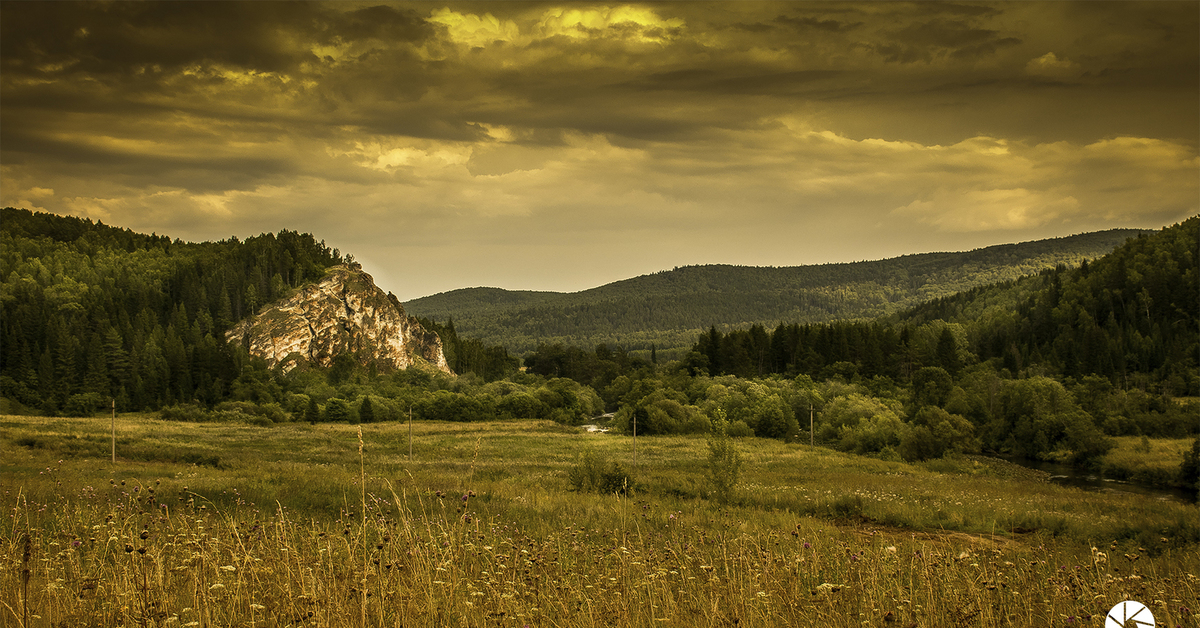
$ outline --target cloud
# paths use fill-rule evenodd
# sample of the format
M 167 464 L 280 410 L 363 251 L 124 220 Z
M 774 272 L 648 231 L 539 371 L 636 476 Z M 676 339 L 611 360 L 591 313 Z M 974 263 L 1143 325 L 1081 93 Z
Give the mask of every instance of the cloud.
M 1119 225 L 1157 226 L 1196 212 L 1200 8 L 1188 3 L 1141 5 L 1054 3 L 813 3 L 520 4 L 6 3 L 0 27 L 0 200 L 191 239 L 290 228 L 308 230 L 377 263 L 402 267 L 413 254 L 432 261 L 426 288 L 395 288 L 398 293 L 487 282 L 513 287 L 580 288 L 636 271 L 713 261 L 778 264 L 869 258 L 933 247 L 942 250 Z
M 1080 65 L 1064 57 L 1060 58 L 1053 52 L 1049 52 L 1044 55 L 1031 60 L 1026 65 L 1026 72 L 1030 74 L 1055 78 L 1072 78 L 1078 76 L 1080 69 Z
M 917 200 L 894 211 L 897 215 L 914 217 L 943 231 L 956 232 L 1032 229 L 1053 222 L 1060 222 L 1064 215 L 1079 211 L 1079 201 L 1073 197 L 1033 191 L 1023 188 L 1010 189 L 964 190 L 939 190 L 933 193 L 928 200 Z
M 888 33 L 889 43 L 868 44 L 867 47 L 879 53 L 889 62 L 910 63 L 922 62 L 930 63 L 947 59 L 971 60 L 991 55 L 1004 48 L 1016 46 L 1023 42 L 1017 37 L 1003 35 L 997 30 L 977 27 L 964 20 L 936 18 L 925 22 L 915 22 Z
M 1121 137 L 1081 146 L 1063 142 L 1031 146 L 1020 143 L 1000 143 L 985 137 L 944 150 L 958 155 L 943 160 L 958 163 L 956 186 L 932 185 L 915 200 L 892 211 L 894 215 L 912 218 L 947 232 L 1029 229 L 1046 225 L 1088 224 L 1097 219 L 1123 224 L 1149 224 L 1176 219 L 1197 211 L 1200 192 L 1196 174 L 1200 174 L 1200 160 L 1188 146 L 1146 138 Z

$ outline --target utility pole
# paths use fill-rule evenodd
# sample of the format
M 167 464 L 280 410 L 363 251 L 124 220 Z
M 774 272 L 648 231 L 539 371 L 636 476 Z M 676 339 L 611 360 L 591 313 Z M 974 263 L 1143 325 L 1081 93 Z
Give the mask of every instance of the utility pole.
M 112 444 L 112 462 L 115 466 L 116 461 L 115 454 L 115 397 L 112 400 L 112 417 L 111 422 Z
M 810 446 L 815 446 L 815 434 L 813 430 L 813 406 L 810 400 Z
M 413 450 L 412 429 L 412 409 L 410 404 L 409 409 L 408 424 L 409 432 L 408 436 L 409 446 L 409 452 L 408 457 L 410 464 L 412 461 Z

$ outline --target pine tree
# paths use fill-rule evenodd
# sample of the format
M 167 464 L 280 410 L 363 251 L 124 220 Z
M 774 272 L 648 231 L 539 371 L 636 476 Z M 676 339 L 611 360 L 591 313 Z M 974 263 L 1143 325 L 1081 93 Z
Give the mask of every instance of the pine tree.
M 319 407 L 315 398 L 310 396 L 304 414 L 304 419 L 307 420 L 310 424 L 314 424 L 320 420 L 320 412 Z
M 375 421 L 375 416 L 372 403 L 369 395 L 364 395 L 363 400 L 360 405 L 359 410 L 359 419 L 361 423 L 371 423 Z

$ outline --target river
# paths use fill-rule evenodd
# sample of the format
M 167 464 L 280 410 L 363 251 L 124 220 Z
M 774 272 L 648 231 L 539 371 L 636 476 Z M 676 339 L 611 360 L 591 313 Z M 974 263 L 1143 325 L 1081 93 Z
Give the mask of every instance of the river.
M 1099 474 L 1076 468 L 1062 463 L 1016 458 L 1004 458 L 1010 462 L 1029 468 L 1044 471 L 1051 474 L 1050 480 L 1055 483 L 1093 491 L 1120 492 L 1147 495 L 1160 499 L 1197 504 L 1197 492 L 1180 488 L 1137 483 L 1103 478 Z

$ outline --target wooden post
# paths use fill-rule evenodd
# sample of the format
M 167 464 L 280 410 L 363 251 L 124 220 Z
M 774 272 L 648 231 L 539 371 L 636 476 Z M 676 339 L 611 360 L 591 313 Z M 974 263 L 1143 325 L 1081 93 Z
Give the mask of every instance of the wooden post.
M 815 446 L 815 435 L 813 429 L 813 407 L 810 401 L 810 446 Z
M 411 464 L 412 460 L 412 451 L 413 447 L 412 432 L 412 409 L 410 404 L 409 409 L 408 425 L 409 431 L 408 437 L 409 443 L 409 450 L 408 459 Z
M 111 423 L 112 445 L 112 463 L 115 464 L 116 463 L 115 452 L 115 397 L 112 400 L 112 415 Z
M 635 475 L 637 470 L 637 462 L 636 439 L 636 417 L 637 415 L 636 410 L 633 413 L 633 467 Z

